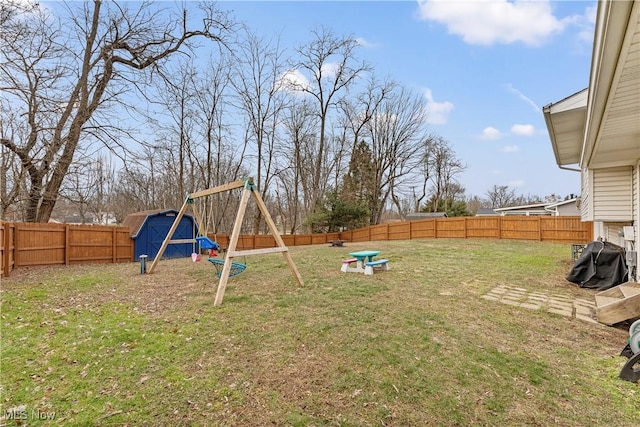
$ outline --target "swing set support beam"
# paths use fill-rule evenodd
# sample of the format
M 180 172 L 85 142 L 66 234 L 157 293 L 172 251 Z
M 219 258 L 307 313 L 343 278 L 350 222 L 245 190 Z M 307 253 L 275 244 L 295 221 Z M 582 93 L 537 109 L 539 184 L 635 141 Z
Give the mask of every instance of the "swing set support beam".
M 194 199 L 227 191 L 242 187 L 245 185 L 245 181 L 240 180 L 234 182 L 221 185 L 213 188 L 207 189 L 192 193 L 187 197 L 190 199 Z
M 189 194 L 174 221 L 164 241 L 149 270 L 148 274 L 152 274 L 168 244 L 172 243 L 171 239 L 188 206 L 193 204 L 193 199 L 243 187 L 243 190 L 228 248 L 217 289 L 214 305 L 221 306 L 232 266 L 233 258 L 238 256 L 255 255 L 282 252 L 295 279 L 299 285 L 303 285 L 303 280 L 290 254 L 288 249 L 278 231 L 276 225 L 268 211 L 266 206 L 253 181 L 253 177 L 245 181 L 237 181 Z M 236 249 L 246 209 L 252 195 L 276 242 L 276 247 L 238 251 Z M 199 228 L 202 229 L 202 222 L 199 214 L 193 205 L 194 215 Z
M 230 252 L 229 255 L 233 257 L 252 255 L 266 254 L 271 253 L 284 252 L 289 249 L 285 247 L 273 247 L 271 248 L 267 248 L 255 249 L 236 251 Z

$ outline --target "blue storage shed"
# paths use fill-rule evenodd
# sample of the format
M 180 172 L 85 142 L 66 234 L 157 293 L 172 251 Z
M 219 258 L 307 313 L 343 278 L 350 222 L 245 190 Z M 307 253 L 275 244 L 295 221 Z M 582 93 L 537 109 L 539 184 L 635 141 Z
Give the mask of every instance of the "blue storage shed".
M 163 210 L 155 210 L 143 211 L 130 214 L 124 219 L 123 226 L 130 227 L 130 235 L 134 241 L 134 247 L 135 259 L 138 260 L 140 255 L 147 254 L 149 259 L 154 259 L 158 253 L 179 211 L 172 209 L 165 209 Z M 192 215 L 184 214 L 173 235 L 171 240 L 186 239 L 194 239 L 198 232 L 197 224 Z M 178 244 L 169 244 L 163 254 L 163 258 L 169 258 L 188 257 L 197 250 L 195 243 L 182 243 Z

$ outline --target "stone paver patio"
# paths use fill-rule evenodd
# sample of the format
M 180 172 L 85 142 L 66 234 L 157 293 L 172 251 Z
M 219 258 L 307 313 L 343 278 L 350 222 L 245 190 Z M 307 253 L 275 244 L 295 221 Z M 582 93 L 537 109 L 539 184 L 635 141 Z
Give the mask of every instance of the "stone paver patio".
M 559 295 L 549 295 L 545 293 L 532 291 L 526 289 L 513 286 L 499 285 L 486 294 L 481 297 L 489 300 L 533 310 L 542 310 L 588 322 L 597 323 L 597 319 L 595 302 L 580 298 L 575 298 Z

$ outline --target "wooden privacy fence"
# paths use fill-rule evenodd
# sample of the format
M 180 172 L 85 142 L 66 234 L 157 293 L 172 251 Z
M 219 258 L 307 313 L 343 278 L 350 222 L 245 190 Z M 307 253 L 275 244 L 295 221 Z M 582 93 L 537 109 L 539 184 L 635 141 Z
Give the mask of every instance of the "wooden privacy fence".
M 6 277 L 13 269 L 25 266 L 50 265 L 60 264 L 64 265 L 90 263 L 108 263 L 129 262 L 133 261 L 134 246 L 127 227 L 96 226 L 40 223 L 11 223 L 1 222 L 0 226 L 1 244 L 0 250 L 2 262 L 2 275 Z
M 581 222 L 580 217 L 572 216 L 538 217 L 516 216 L 488 216 L 484 217 L 469 217 L 439 218 L 383 224 L 340 233 L 340 240 L 356 242 L 375 240 L 402 240 L 434 238 L 473 238 L 527 240 L 553 242 L 586 243 L 592 240 L 593 232 L 593 222 Z
M 296 246 L 324 244 L 334 240 L 353 242 L 442 238 L 505 239 L 583 244 L 593 240 L 593 222 L 581 222 L 580 217 L 559 216 L 555 217 L 488 216 L 476 217 L 436 218 L 384 224 L 336 233 L 281 235 L 286 246 Z M 128 227 L 88 226 L 57 224 L 6 223 L 0 222 L 0 251 L 2 263 L 2 275 L 7 277 L 12 269 L 25 266 L 63 264 L 132 262 L 134 255 L 134 242 L 130 237 Z M 240 235 L 236 250 L 257 249 L 275 247 L 276 243 L 272 235 Z M 229 235 L 224 234 L 209 235 L 223 247 L 228 247 Z

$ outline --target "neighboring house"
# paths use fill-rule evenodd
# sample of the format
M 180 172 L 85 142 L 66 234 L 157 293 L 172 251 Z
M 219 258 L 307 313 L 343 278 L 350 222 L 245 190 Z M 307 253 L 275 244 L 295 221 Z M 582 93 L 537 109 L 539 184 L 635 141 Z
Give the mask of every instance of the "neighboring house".
M 71 224 L 77 224 L 90 225 L 94 224 L 103 225 L 113 225 L 117 224 L 117 220 L 116 220 L 114 215 L 109 213 L 101 213 L 96 216 L 93 213 L 85 215 L 84 219 L 79 215 L 76 214 L 67 216 L 64 219 L 64 223 Z
M 498 208 L 494 209 L 494 214 L 503 216 L 510 215 L 541 216 L 580 216 L 580 211 L 578 207 L 580 198 L 573 198 L 567 200 L 556 202 L 548 202 L 526 205 Z
M 118 222 L 114 214 L 107 212 L 101 212 L 96 215 L 96 224 L 105 225 L 114 225 L 118 224 Z
M 552 203 L 546 205 L 545 208 L 552 216 L 580 216 L 581 212 L 579 208 L 581 201 L 578 197 L 566 200 Z
M 560 168 L 574 170 L 581 174 L 581 214 L 583 221 L 594 221 L 594 238 L 601 238 L 626 247 L 630 252 L 630 263 L 638 264 L 637 249 L 640 245 L 640 239 L 637 226 L 640 221 L 640 1 L 599 0 L 597 9 L 592 61 L 588 88 L 542 108 L 557 164 Z M 624 233 L 624 226 L 634 225 L 635 233 Z
M 406 220 L 410 220 L 408 221 L 415 220 L 426 219 L 439 218 L 443 218 L 447 217 L 447 216 L 446 212 L 413 212 L 415 213 L 410 213 L 406 215 Z
M 511 215 L 539 216 L 540 215 L 551 215 L 551 212 L 547 211 L 545 208 L 549 203 L 538 203 L 534 204 L 499 208 L 494 209 L 495 213 L 502 216 Z
M 91 215 L 85 215 L 84 219 L 82 216 L 78 215 L 69 215 L 71 216 L 66 216 L 64 219 L 64 223 L 68 224 L 83 225 L 87 225 L 94 224 L 96 223 L 95 218 Z
M 476 213 L 475 216 L 494 216 L 498 214 L 493 210 L 495 209 L 487 208 L 479 208 Z

